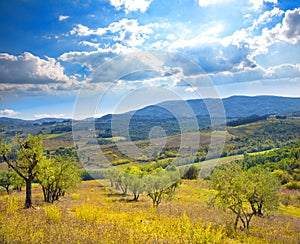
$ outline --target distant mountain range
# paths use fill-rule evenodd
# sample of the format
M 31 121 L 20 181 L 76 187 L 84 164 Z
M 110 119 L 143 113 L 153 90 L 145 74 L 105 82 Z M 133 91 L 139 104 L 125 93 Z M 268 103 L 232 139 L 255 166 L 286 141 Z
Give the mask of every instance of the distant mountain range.
M 256 96 L 252 97 L 248 96 L 234 96 L 226 98 L 220 99 L 207 98 L 209 99 L 181 100 L 167 101 L 153 105 L 147 106 L 138 110 L 132 111 L 122 114 L 113 116 L 131 116 L 148 119 L 168 119 L 176 117 L 205 117 L 210 115 L 207 106 L 208 105 L 210 112 L 217 113 L 219 108 L 224 107 L 224 111 L 226 115 L 226 118 L 243 118 L 255 115 L 262 116 L 262 115 L 283 114 L 291 113 L 300 111 L 300 97 L 296 98 L 272 96 Z M 46 118 L 34 120 L 26 120 L 3 117 L 0 118 L 0 123 L 8 123 L 12 122 L 21 123 L 25 122 L 34 124 L 35 123 L 41 124 L 44 123 L 52 123 L 71 122 L 71 119 L 57 118 Z M 111 120 L 112 116 L 113 115 L 109 114 L 95 120 L 100 122 Z M 87 117 L 87 121 L 94 120 Z
M 190 100 L 185 101 L 181 100 L 168 101 L 148 106 L 138 110 L 125 113 L 117 116 L 131 116 L 150 119 L 168 119 L 180 116 L 181 117 L 189 117 L 193 116 L 202 117 L 210 116 L 212 112 L 213 115 L 223 111 L 217 111 L 223 107 L 226 118 L 243 118 L 255 115 L 259 116 L 277 114 L 285 114 L 300 111 L 300 98 L 295 98 L 271 96 L 256 96 L 252 97 L 246 96 L 233 96 L 222 99 L 212 99 L 214 98 Z M 113 116 L 112 115 L 105 115 L 97 120 L 100 121 L 110 120 Z
M 84 130 L 88 124 L 89 128 L 94 127 L 98 138 L 102 139 L 106 143 L 105 139 L 114 136 L 119 136 L 134 140 L 143 140 L 149 138 L 149 133 L 154 126 L 162 127 L 165 131 L 166 135 L 174 135 L 182 132 L 197 131 L 201 128 L 205 128 L 211 126 L 211 118 L 216 118 L 214 125 L 224 124 L 226 121 L 221 118 L 225 115 L 227 122 L 232 120 L 236 124 L 235 119 L 242 120 L 237 124 L 249 121 L 256 121 L 261 119 L 260 116 L 264 116 L 264 120 L 269 115 L 291 115 L 299 117 L 300 107 L 300 98 L 294 98 L 270 96 L 257 96 L 253 97 L 243 96 L 234 96 L 229 98 L 219 99 L 205 99 L 168 101 L 148 106 L 137 110 L 115 115 L 109 114 L 99 118 L 88 118 L 84 120 L 76 121 L 75 125 Z M 0 120 L 0 130 L 8 136 L 27 134 L 51 134 L 72 133 L 72 119 L 49 118 L 34 120 L 25 120 L 1 117 Z

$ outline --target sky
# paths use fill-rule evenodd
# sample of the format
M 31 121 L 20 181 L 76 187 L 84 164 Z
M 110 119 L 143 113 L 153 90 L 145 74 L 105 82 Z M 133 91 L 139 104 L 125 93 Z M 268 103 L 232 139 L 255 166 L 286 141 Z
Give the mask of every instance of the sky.
M 162 101 L 174 99 L 190 99 L 210 97 L 227 97 L 235 95 L 270 95 L 300 97 L 300 2 L 293 0 L 92 0 L 62 0 L 58 1 L 42 0 L 11 0 L 0 2 L 0 117 L 10 117 L 28 119 L 51 118 L 73 118 L 96 117 L 109 113 L 119 113 Z

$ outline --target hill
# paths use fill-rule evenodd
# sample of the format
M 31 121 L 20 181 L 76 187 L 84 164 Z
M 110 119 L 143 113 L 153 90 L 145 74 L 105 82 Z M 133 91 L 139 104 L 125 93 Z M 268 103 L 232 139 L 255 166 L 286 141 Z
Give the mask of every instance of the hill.
M 294 98 L 271 96 L 257 96 L 253 97 L 245 96 L 233 96 L 222 99 L 201 99 L 182 101 L 168 101 L 146 107 L 139 110 L 135 111 L 135 116 L 139 116 L 151 118 L 172 118 L 169 111 L 175 111 L 179 115 L 183 117 L 188 117 L 192 116 L 191 111 L 185 110 L 189 106 L 196 116 L 209 116 L 209 112 L 207 108 L 207 105 L 211 107 L 214 112 L 219 102 L 223 103 L 225 113 L 227 118 L 238 118 L 249 117 L 253 115 L 258 115 L 283 114 L 300 111 L 300 98 Z
M 222 99 L 202 99 L 182 101 L 168 101 L 145 107 L 137 110 L 115 115 L 109 114 L 97 119 L 91 118 L 79 121 L 73 121 L 70 119 L 61 119 L 49 118 L 34 120 L 25 120 L 9 118 L 0 118 L 0 127 L 7 136 L 12 136 L 16 134 L 50 134 L 71 133 L 73 124 L 80 125 L 81 129 L 95 127 L 97 138 L 109 138 L 116 136 L 124 137 L 133 141 L 149 139 L 149 135 L 151 128 L 160 127 L 164 130 L 167 136 L 174 135 L 184 132 L 194 132 L 207 127 L 211 125 L 210 115 L 214 117 L 219 116 L 226 116 L 220 123 L 224 124 L 225 120 L 229 121 L 235 119 L 251 118 L 237 123 L 242 123 L 261 119 L 254 116 L 266 116 L 264 119 L 271 115 L 280 115 L 284 114 L 296 117 L 300 110 L 300 98 L 294 98 L 270 96 L 258 96 L 254 97 L 240 96 L 235 96 Z M 100 140 L 100 144 L 108 144 L 109 140 Z M 114 126 L 114 135 L 111 129 L 113 120 Z

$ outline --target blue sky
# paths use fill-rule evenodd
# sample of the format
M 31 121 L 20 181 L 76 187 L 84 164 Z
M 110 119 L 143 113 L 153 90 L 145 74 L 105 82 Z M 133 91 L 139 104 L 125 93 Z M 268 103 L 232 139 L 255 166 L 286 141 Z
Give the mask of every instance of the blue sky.
M 130 0 L 79 0 L 67 1 L 11 0 L 0 2 L 0 116 L 34 119 L 46 117 L 80 117 L 99 116 L 112 112 L 122 112 L 165 100 L 210 97 L 226 97 L 234 95 L 274 95 L 300 97 L 300 2 L 292 0 Z M 176 60 L 171 58 L 174 53 Z

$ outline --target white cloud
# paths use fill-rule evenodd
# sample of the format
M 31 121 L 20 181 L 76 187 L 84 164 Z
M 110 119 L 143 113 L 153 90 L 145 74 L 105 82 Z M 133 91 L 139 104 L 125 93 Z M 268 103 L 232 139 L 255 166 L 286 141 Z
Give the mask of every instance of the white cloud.
M 284 40 L 293 44 L 296 44 L 300 39 L 300 8 L 295 8 L 297 9 L 286 11 L 285 17 L 283 20 L 282 28 L 281 29 L 283 37 Z
M 104 28 L 98 28 L 94 30 L 89 28 L 90 27 L 85 26 L 81 24 L 79 24 L 75 26 L 70 32 L 71 35 L 83 36 L 87 36 L 96 35 L 101 36 L 105 34 L 106 33 L 106 29 Z
M 257 28 L 260 24 L 261 25 L 271 22 L 273 17 L 278 16 L 282 16 L 284 13 L 284 11 L 279 9 L 280 8 L 274 8 L 270 11 L 266 11 L 262 14 L 260 15 L 258 19 L 254 21 L 253 28 Z
M 96 68 L 100 65 L 106 62 L 116 55 L 123 54 L 128 52 L 132 50 L 131 49 L 121 44 L 118 44 L 118 43 L 107 49 L 98 48 L 97 50 L 88 52 L 86 51 L 81 52 L 77 51 L 73 51 L 65 53 L 64 53 L 57 59 L 64 61 L 66 61 L 82 65 L 87 67 L 91 70 L 95 69 Z
M 280 65 L 268 68 L 266 71 L 265 77 L 270 79 L 271 78 L 289 78 L 300 77 L 300 64 L 284 64 Z
M 153 33 L 153 28 L 159 26 L 156 24 L 150 24 L 142 26 L 141 27 L 136 19 L 129 20 L 127 19 L 123 19 L 118 22 L 111 23 L 108 28 L 109 31 L 113 33 L 119 33 L 119 36 L 114 37 L 114 41 L 120 41 L 125 44 L 132 47 L 140 46 L 149 36 L 149 35 Z
M 70 34 L 75 35 L 81 36 L 102 35 L 106 36 L 107 35 L 109 39 L 113 41 L 113 43 L 106 46 L 104 48 L 100 47 L 98 43 L 87 41 L 82 41 L 77 44 L 84 45 L 96 48 L 96 51 L 82 51 L 84 52 L 76 51 L 72 51 L 62 54 L 58 59 L 63 61 L 67 61 L 75 63 L 86 66 L 91 70 L 92 70 L 107 61 L 111 58 L 117 55 L 124 54 L 134 51 L 146 41 L 154 31 L 152 30 L 155 28 L 161 27 L 156 23 L 144 25 L 140 25 L 136 19 L 131 19 L 131 20 L 124 18 L 117 22 L 113 22 L 108 26 L 103 28 L 99 28 L 94 30 L 82 25 L 78 25 L 71 30 Z M 165 42 L 164 45 L 168 45 Z
M 66 20 L 67 19 L 71 17 L 69 16 L 60 15 L 58 19 L 60 21 Z
M 253 37 L 249 42 L 250 46 L 249 47 L 254 50 L 252 57 L 261 54 L 266 54 L 268 51 L 268 47 L 276 43 L 281 42 L 286 42 L 291 44 L 295 44 L 299 42 L 300 38 L 300 8 L 296 8 L 298 9 L 290 10 L 286 11 L 285 16 L 283 19 L 282 23 L 278 23 L 276 26 L 271 29 L 264 28 L 261 35 Z
M 143 13 L 147 10 L 150 5 L 152 1 L 153 0 L 110 0 L 110 4 L 116 8 L 117 10 L 121 10 L 119 9 L 124 8 L 126 13 L 137 11 L 139 11 Z
M 252 10 L 257 11 L 261 10 L 261 9 L 264 5 L 264 3 L 272 3 L 276 5 L 277 3 L 278 5 L 278 1 L 276 0 L 249 0 L 249 2 L 252 6 Z
M 69 32 L 71 35 L 84 36 L 88 36 L 95 35 L 102 36 L 108 34 L 110 38 L 115 42 L 120 42 L 126 45 L 133 47 L 139 46 L 144 43 L 144 42 L 149 36 L 149 35 L 153 33 L 153 28 L 157 28 L 160 26 L 157 24 L 139 25 L 137 19 L 128 19 L 124 18 L 119 21 L 111 23 L 108 27 L 95 29 L 90 29 L 89 27 L 79 24 L 75 27 Z
M 87 41 L 82 41 L 78 43 L 79 45 L 92 47 L 98 49 L 99 48 L 99 44 L 97 43 L 95 43 Z
M 176 38 L 174 34 L 168 34 L 166 37 L 167 40 L 175 40 Z
M 233 83 L 237 83 L 253 81 L 264 80 L 271 80 L 275 82 L 280 79 L 291 79 L 300 77 L 300 64 L 284 64 L 276 66 L 265 68 L 258 66 L 252 69 L 248 68 L 240 71 L 235 72 L 229 71 L 220 72 L 215 74 L 210 74 L 210 76 L 213 80 L 216 85 L 220 85 Z
M 34 117 L 38 119 L 47 118 L 66 118 L 66 115 L 64 114 L 34 114 Z
M 0 53 L 0 83 L 23 84 L 35 84 L 58 83 L 70 83 L 75 82 L 64 74 L 64 67 L 58 62 L 53 58 L 47 57 L 44 59 L 35 56 L 28 52 L 24 52 L 24 53 L 18 56 L 11 55 L 6 53 Z
M 187 92 L 189 92 L 193 93 L 197 91 L 197 87 L 188 87 L 184 90 Z
M 298 43 L 300 39 L 300 8 L 295 9 L 286 11 L 285 13 L 281 10 L 277 8 L 273 8 L 271 11 L 267 11 L 260 15 L 258 19 L 254 22 L 252 26 L 246 29 L 236 30 L 232 35 L 217 39 L 214 41 L 221 43 L 224 47 L 228 47 L 232 45 L 242 48 L 248 52 L 247 56 L 248 60 L 254 60 L 255 57 L 259 55 L 266 55 L 269 51 L 269 47 L 277 43 L 288 43 L 293 45 Z M 257 29 L 261 28 L 260 24 L 261 25 L 271 22 L 274 17 L 278 16 L 282 16 L 284 13 L 284 17 L 281 23 L 277 23 L 273 28 L 269 29 L 266 27 L 261 30 L 261 35 L 254 35 L 254 29 L 257 28 Z
M 0 110 L 0 116 L 10 116 L 8 117 L 12 116 L 15 116 L 21 113 L 17 112 L 12 109 L 2 109 L 4 110 Z
M 234 0 L 199 0 L 198 3 L 200 7 L 206 7 L 210 5 L 217 4 L 221 4 L 221 3 L 233 1 Z

